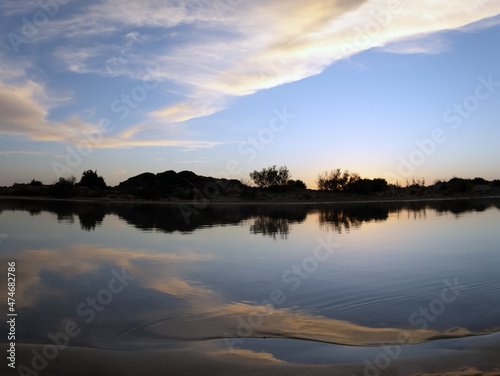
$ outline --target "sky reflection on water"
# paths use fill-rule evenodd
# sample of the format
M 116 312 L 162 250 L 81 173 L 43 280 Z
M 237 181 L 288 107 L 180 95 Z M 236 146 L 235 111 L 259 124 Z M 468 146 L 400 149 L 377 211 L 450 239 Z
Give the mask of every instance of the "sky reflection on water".
M 246 332 L 255 337 L 302 338 L 344 344 L 364 345 L 394 340 L 402 328 L 411 332 L 416 343 L 438 336 L 463 336 L 494 331 L 500 326 L 500 278 L 497 271 L 500 259 L 498 225 L 500 217 L 499 201 L 458 201 L 328 205 L 258 205 L 209 207 L 189 223 L 183 221 L 176 206 L 146 204 L 142 205 L 0 200 L 1 233 L 7 234 L 0 245 L 4 261 L 16 260 L 18 284 L 16 298 L 20 319 L 19 327 L 20 342 L 45 343 L 49 332 L 57 332 L 71 319 L 83 329 L 72 345 L 105 348 L 129 349 L 166 346 L 185 341 L 241 336 L 243 322 L 253 315 L 256 325 Z M 442 290 L 456 279 L 465 287 L 455 301 L 451 303 L 422 330 L 409 322 L 410 316 L 439 297 Z M 108 288 L 115 273 L 126 273 L 132 278 L 122 292 L 114 294 L 108 304 L 99 304 L 99 292 Z M 339 245 L 330 252 L 316 249 L 323 243 Z M 96 297 L 95 307 L 87 302 Z

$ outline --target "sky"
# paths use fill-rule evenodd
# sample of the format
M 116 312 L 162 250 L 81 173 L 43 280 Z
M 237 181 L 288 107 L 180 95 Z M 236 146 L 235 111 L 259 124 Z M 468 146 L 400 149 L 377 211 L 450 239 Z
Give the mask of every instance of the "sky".
M 423 177 L 427 184 L 454 177 L 500 179 L 500 105 L 500 2 L 496 0 L 311 0 L 306 2 L 297 0 L 88 0 L 2 0 L 0 10 L 0 187 L 36 179 L 50 185 L 61 176 L 79 176 L 87 169 L 97 170 L 111 187 L 139 173 L 190 170 L 201 175 L 248 180 L 249 172 L 275 165 L 288 167 L 293 179 L 300 179 L 313 189 L 318 173 L 336 168 L 347 169 L 367 178 L 383 177 L 392 182 Z

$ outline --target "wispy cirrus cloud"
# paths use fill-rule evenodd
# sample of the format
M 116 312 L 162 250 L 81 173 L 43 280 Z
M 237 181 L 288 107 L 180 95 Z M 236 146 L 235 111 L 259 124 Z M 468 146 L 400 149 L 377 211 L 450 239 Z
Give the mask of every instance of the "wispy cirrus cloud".
M 76 145 L 87 140 L 85 135 L 100 132 L 98 125 L 83 120 L 81 116 L 75 114 L 65 119 L 58 121 L 52 120 L 50 114 L 53 109 L 73 101 L 72 96 L 67 94 L 59 95 L 48 90 L 45 83 L 37 82 L 27 77 L 25 70 L 29 68 L 29 64 L 21 64 L 19 68 L 8 64 L 0 67 L 0 134 L 8 138 L 23 140 L 53 142 L 59 142 Z M 175 134 L 176 138 L 167 131 L 158 125 L 149 123 L 148 127 L 160 131 L 154 137 L 146 138 L 133 138 L 132 136 L 139 132 L 133 127 L 129 130 L 119 131 L 114 134 L 107 135 L 102 141 L 93 145 L 94 148 L 126 148 L 152 146 L 176 147 L 185 150 L 191 150 L 215 146 L 219 143 L 208 141 L 187 139 L 180 134 Z M 29 155 L 41 155 L 42 152 L 26 152 L 13 150 L 15 151 L 3 151 L 0 155 L 10 156 L 22 154 Z M 93 108 L 89 111 L 93 113 Z
M 88 7 L 84 16 L 62 21 L 59 26 L 65 25 L 76 34 L 93 19 L 96 34 L 101 27 L 104 33 L 126 33 L 112 45 L 113 57 L 111 61 L 102 43 L 76 51 L 59 50 L 58 54 L 69 69 L 81 72 L 91 72 L 107 75 L 125 75 L 137 78 L 137 67 L 147 62 L 157 64 L 162 78 L 184 89 L 185 100 L 159 108 L 149 114 L 169 122 L 182 122 L 193 118 L 207 116 L 227 108 L 229 98 L 247 95 L 318 74 L 334 62 L 353 54 L 370 48 L 386 46 L 386 50 L 395 53 L 438 53 L 447 49 L 446 39 L 427 38 L 430 34 L 444 30 L 457 29 L 500 14 L 500 2 L 492 0 L 485 0 L 472 2 L 464 0 L 438 2 L 427 0 L 417 2 L 372 0 L 341 1 L 321 0 L 307 2 L 292 0 L 286 2 L 270 1 L 243 2 L 221 16 L 215 13 L 212 1 L 182 2 L 148 0 L 138 5 L 131 1 L 122 1 L 117 8 L 117 0 L 109 0 Z M 105 26 L 98 21 L 105 14 L 110 19 Z M 151 28 L 156 29 L 156 40 L 149 39 Z
M 33 43 L 55 42 L 51 57 L 60 68 L 74 73 L 141 80 L 146 76 L 148 67 L 157 66 L 157 78 L 163 81 L 162 90 L 175 94 L 176 102 L 171 97 L 163 103 L 155 102 L 156 109 L 148 110 L 145 120 L 106 138 L 98 147 L 166 146 L 190 148 L 211 147 L 215 142 L 173 139 L 168 131 L 151 139 L 141 137 L 148 131 L 169 130 L 169 125 L 211 115 L 229 107 L 232 99 L 303 79 L 320 73 L 334 62 L 371 48 L 379 47 L 394 53 L 439 53 L 449 48 L 445 36 L 434 37 L 437 32 L 460 29 L 468 31 L 497 24 L 500 4 L 497 0 L 412 1 L 408 0 L 318 0 L 306 2 L 298 0 L 266 0 L 244 1 L 221 12 L 216 9 L 212 0 L 147 0 L 140 2 L 129 0 L 102 0 L 85 3 L 68 3 L 72 11 L 62 12 L 32 38 Z M 60 122 L 47 120 L 51 107 L 35 96 L 42 86 L 30 80 L 18 85 L 0 87 L 1 133 L 24 136 L 35 140 L 75 142 L 82 131 L 91 131 L 96 126 L 84 122 L 77 115 Z M 33 9 L 34 1 L 24 6 L 10 1 L 0 6 L 10 15 Z
M 42 151 L 34 151 L 14 150 L 2 150 L 1 152 L 0 150 L 0 155 L 10 157 L 8 156 L 19 155 L 24 155 L 41 157 L 46 156 L 50 156 L 56 158 L 64 158 L 64 155 L 60 155 L 48 152 Z
M 84 140 L 85 134 L 92 134 L 98 132 L 98 126 L 85 122 L 77 116 L 71 117 L 64 122 L 48 120 L 51 99 L 47 97 L 44 87 L 32 81 L 27 81 L 21 85 L 7 85 L 0 83 L 0 133 L 8 136 L 37 141 L 52 141 L 76 144 Z M 162 146 L 177 147 L 189 150 L 214 146 L 218 143 L 200 140 L 185 140 L 171 139 L 167 137 L 161 138 L 156 137 L 152 139 L 133 139 L 121 134 L 104 137 L 102 142 L 95 144 L 94 147 L 107 148 L 125 148 L 147 146 Z
M 6 15 L 22 15 L 37 9 L 39 6 L 39 1 L 35 0 L 27 0 L 21 1 L 9 0 L 5 0 L 0 3 L 0 8 L 2 12 Z
M 50 99 L 48 98 L 43 86 L 29 80 L 21 85 L 7 85 L 0 83 L 0 131 L 4 134 L 15 136 L 27 136 L 33 139 L 43 141 L 51 141 L 68 140 L 74 138 L 78 132 L 87 131 L 93 129 L 90 125 L 84 123 L 76 117 L 71 118 L 65 123 L 51 121 L 47 120 L 50 103 Z

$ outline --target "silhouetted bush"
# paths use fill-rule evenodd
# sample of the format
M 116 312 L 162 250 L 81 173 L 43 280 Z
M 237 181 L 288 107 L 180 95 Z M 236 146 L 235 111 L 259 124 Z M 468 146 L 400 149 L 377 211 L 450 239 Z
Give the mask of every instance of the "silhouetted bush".
M 266 169 L 266 167 L 260 171 L 254 171 L 249 174 L 251 178 L 258 187 L 263 188 L 278 187 L 282 187 L 287 185 L 290 179 L 290 173 L 286 166 L 282 166 L 277 170 L 275 165 Z
M 76 179 L 73 175 L 72 177 L 66 178 L 60 177 L 58 181 L 51 186 L 50 193 L 57 197 L 73 197 L 76 193 L 76 189 L 75 185 Z
M 361 179 L 354 182 L 349 186 L 349 192 L 360 194 L 364 194 L 377 193 L 384 191 L 388 189 L 388 184 L 386 180 L 381 178 L 376 178 L 372 180 L 370 179 Z
M 84 171 L 80 180 L 79 185 L 91 188 L 105 189 L 107 186 L 105 182 L 103 177 L 97 175 L 97 171 L 87 170 L 88 171 Z
M 472 180 L 472 181 L 474 185 L 486 185 L 490 183 L 489 181 L 485 180 L 486 179 L 479 177 L 477 177 Z
M 443 191 L 447 191 L 449 189 L 448 184 L 447 182 L 443 182 L 439 187 L 440 190 Z
M 472 185 L 470 180 L 463 179 L 459 178 L 453 178 L 448 181 L 448 189 L 453 192 L 464 193 L 470 190 L 470 186 Z
M 420 188 L 424 188 L 425 186 L 425 178 L 416 178 L 414 177 L 410 180 L 406 179 L 406 188 L 414 188 L 412 189 Z
M 350 173 L 347 169 L 342 173 L 340 168 L 333 170 L 329 171 L 325 171 L 319 174 L 316 182 L 320 190 L 338 191 L 342 191 L 347 190 L 353 184 L 360 179 L 359 174 L 355 173 Z
M 301 180 L 290 180 L 287 185 L 292 188 L 303 189 L 307 189 L 307 187 L 305 183 Z
M 242 198 L 247 199 L 255 199 L 257 198 L 257 194 L 255 190 L 251 188 L 248 188 L 244 189 L 242 194 Z
M 43 183 L 40 181 L 34 179 L 33 178 L 29 184 L 30 186 L 39 187 L 43 186 Z

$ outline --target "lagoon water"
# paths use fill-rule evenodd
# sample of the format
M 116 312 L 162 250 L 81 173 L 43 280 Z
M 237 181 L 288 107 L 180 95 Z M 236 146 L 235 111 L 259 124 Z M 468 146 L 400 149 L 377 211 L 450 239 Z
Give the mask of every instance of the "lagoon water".
M 87 348 L 136 351 L 181 348 L 197 344 L 210 353 L 234 350 L 283 362 L 312 363 L 360 363 L 378 353 L 381 344 L 398 344 L 410 349 L 439 351 L 481 340 L 499 341 L 497 332 L 500 327 L 500 200 L 456 200 L 421 202 L 284 205 L 212 205 L 188 217 L 174 204 L 137 204 L 1 199 L 0 204 L 0 257 L 4 266 L 9 261 L 16 261 L 17 344 L 47 344 L 71 322 L 78 326 L 78 334 L 71 336 L 69 346 Z M 8 303 L 5 282 L 0 288 L 2 305 Z M 7 332 L 7 323 L 1 322 L 2 332 Z

